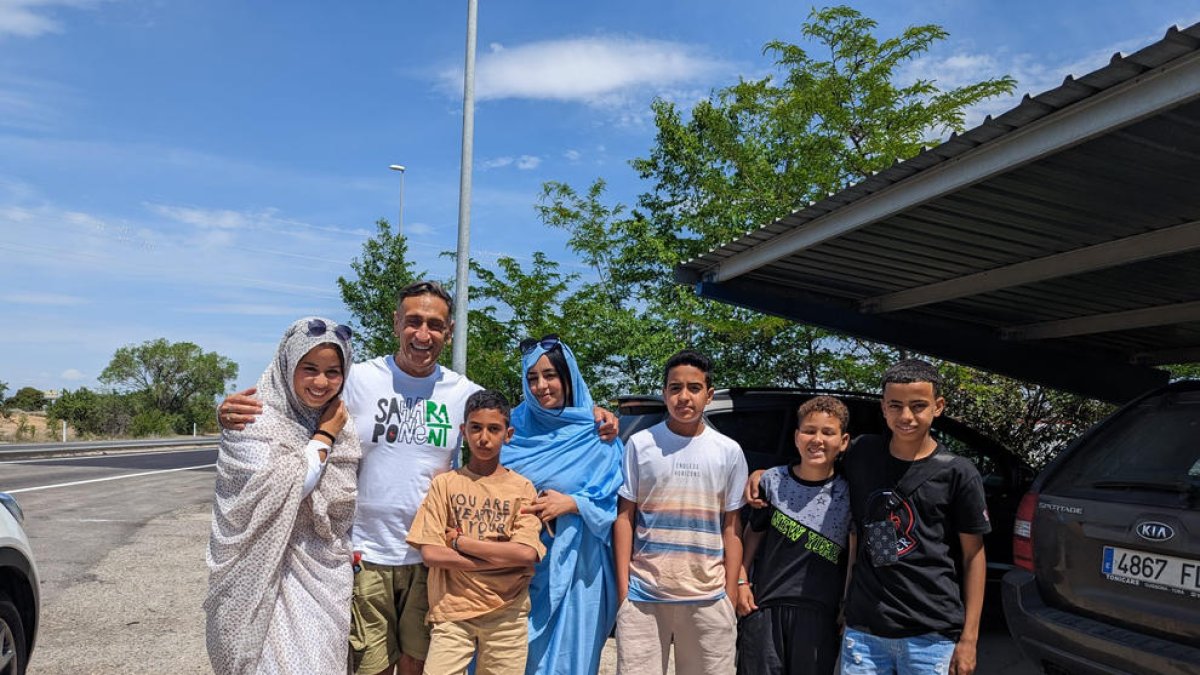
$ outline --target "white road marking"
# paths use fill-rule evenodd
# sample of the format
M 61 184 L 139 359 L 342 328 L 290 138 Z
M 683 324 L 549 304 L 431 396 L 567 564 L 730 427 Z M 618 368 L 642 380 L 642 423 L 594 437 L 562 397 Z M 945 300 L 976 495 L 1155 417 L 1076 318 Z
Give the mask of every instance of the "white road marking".
M 117 519 L 95 518 L 84 518 L 80 519 L 76 519 L 72 522 L 89 523 L 108 523 L 112 522 L 133 523 L 142 523 L 145 521 L 129 519 Z
M 216 446 L 193 446 L 174 450 L 157 450 L 133 452 L 125 452 L 105 451 L 94 454 L 82 454 L 59 457 L 54 457 L 30 459 L 2 460 L 0 464 L 27 464 L 70 461 L 82 459 L 102 458 L 131 457 L 172 454 L 210 450 L 217 450 Z
M 214 467 L 215 463 L 210 464 L 161 470 L 148 471 L 144 472 L 77 481 L 9 490 L 4 491 L 10 494 L 14 494 L 95 483 L 151 475 L 181 471 Z

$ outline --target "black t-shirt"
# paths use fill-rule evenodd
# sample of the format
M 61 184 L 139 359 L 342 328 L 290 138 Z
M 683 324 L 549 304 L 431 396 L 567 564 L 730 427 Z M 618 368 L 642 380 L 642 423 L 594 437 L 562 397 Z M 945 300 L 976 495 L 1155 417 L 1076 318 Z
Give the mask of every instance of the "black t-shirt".
M 990 529 L 981 477 L 971 461 L 953 454 L 939 443 L 934 454 L 945 454 L 950 460 L 937 462 L 937 470 L 906 499 L 893 498 L 890 510 L 888 497 L 906 472 L 931 469 L 925 465 L 934 455 L 912 463 L 891 456 L 886 438 L 870 434 L 856 439 L 844 456 L 842 470 L 850 485 L 851 506 L 859 543 L 846 611 L 847 625 L 881 637 L 900 638 L 935 632 L 957 639 L 965 618 L 960 589 L 960 533 L 986 534 Z M 867 521 L 889 520 L 896 528 L 897 564 L 875 568 L 863 539 Z
M 823 481 L 808 481 L 797 478 L 788 466 L 768 470 L 761 478 L 760 493 L 772 505 L 752 512 L 749 524 L 753 530 L 766 533 L 756 553 L 750 576 L 756 605 L 762 607 L 816 603 L 835 614 L 842 598 L 848 561 L 847 542 L 851 525 L 848 486 L 843 478 L 835 476 Z

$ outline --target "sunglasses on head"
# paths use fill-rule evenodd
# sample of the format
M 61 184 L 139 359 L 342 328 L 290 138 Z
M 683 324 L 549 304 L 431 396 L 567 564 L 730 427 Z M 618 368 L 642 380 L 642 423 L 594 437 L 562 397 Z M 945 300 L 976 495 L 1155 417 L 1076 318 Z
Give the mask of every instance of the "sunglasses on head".
M 328 330 L 327 324 L 323 321 L 319 319 L 313 319 L 308 322 L 307 333 L 308 336 L 317 337 L 324 335 Z M 352 331 L 348 326 L 342 325 L 338 325 L 333 330 L 334 335 L 343 342 L 349 342 L 352 335 Z
M 560 340 L 558 334 L 548 334 L 539 339 L 531 338 L 527 338 L 520 341 L 519 347 L 523 355 L 531 353 L 535 348 L 540 346 L 544 350 L 550 350 L 555 346 L 560 344 Z

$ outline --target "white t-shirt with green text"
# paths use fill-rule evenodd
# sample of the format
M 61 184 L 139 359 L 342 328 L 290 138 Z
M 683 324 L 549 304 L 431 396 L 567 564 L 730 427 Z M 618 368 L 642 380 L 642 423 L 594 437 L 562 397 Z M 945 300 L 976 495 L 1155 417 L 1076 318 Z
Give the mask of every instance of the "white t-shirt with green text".
M 355 550 L 362 551 L 364 559 L 375 564 L 403 565 L 423 562 L 419 552 L 406 543 L 410 526 L 434 476 L 457 465 L 462 442 L 460 430 L 466 398 L 482 388 L 463 376 L 438 366 L 430 376 L 419 378 L 403 373 L 390 355 L 351 365 L 343 396 L 362 442 L 363 453 L 358 476 L 358 500 L 352 539 Z

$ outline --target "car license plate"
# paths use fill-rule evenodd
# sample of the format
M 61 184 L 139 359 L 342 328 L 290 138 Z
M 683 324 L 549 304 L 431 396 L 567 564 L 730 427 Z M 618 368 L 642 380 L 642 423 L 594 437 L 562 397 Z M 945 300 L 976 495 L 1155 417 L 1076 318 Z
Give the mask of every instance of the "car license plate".
M 1147 587 L 1200 598 L 1200 562 L 1178 557 L 1144 552 L 1116 547 L 1104 546 L 1101 571 L 1108 580 L 1127 584 Z

